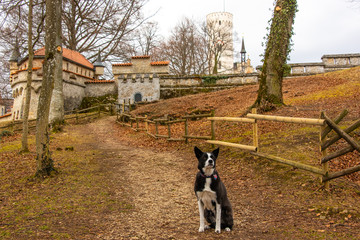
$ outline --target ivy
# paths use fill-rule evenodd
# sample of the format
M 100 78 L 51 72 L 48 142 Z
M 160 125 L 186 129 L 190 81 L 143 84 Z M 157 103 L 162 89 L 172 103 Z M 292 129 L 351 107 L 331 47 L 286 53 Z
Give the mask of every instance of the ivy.
M 225 76 L 220 76 L 215 75 L 211 76 L 203 76 L 202 78 L 202 82 L 206 85 L 216 84 L 217 80 L 223 79 L 227 79 L 229 77 Z

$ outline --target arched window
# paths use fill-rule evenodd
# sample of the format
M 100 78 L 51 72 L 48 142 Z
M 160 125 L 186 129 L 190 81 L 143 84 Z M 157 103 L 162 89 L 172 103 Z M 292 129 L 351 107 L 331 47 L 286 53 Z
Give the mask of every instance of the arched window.
M 141 102 L 142 100 L 142 94 L 140 93 L 136 93 L 134 96 L 135 103 L 136 102 Z

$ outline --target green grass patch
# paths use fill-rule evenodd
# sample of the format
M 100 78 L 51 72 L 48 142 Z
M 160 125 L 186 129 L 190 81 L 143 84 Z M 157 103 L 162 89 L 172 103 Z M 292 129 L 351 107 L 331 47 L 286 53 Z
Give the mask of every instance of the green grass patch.
M 311 102 L 318 101 L 324 99 L 344 97 L 348 97 L 358 93 L 360 90 L 360 83 L 358 82 L 347 82 L 347 83 L 336 86 L 332 88 L 312 93 L 302 96 L 293 98 L 286 101 L 286 104 L 292 105 L 301 102 Z
M 107 181 L 109 173 L 102 168 L 101 164 L 96 157 L 100 153 L 87 146 L 88 138 L 66 133 L 52 134 L 51 141 L 51 151 L 58 173 L 43 180 L 33 179 L 36 166 L 34 141 L 29 141 L 31 153 L 23 154 L 18 153 L 21 146 L 20 139 L 11 142 L 5 143 L 0 152 L 0 239 L 79 239 L 83 236 L 101 230 L 106 222 L 100 217 L 109 212 L 115 212 L 119 213 L 128 211 L 133 208 L 132 204 L 116 196 L 112 189 L 111 184 Z M 65 147 L 70 145 L 74 147 L 74 151 L 64 151 Z

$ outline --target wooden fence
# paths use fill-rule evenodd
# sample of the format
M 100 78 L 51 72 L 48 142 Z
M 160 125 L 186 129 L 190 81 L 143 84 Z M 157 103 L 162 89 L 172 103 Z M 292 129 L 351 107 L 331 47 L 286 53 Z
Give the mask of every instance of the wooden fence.
M 165 138 L 169 141 L 183 141 L 188 143 L 188 139 L 202 139 L 204 140 L 213 138 L 210 136 L 201 136 L 189 135 L 189 121 L 192 119 L 202 119 L 215 116 L 213 111 L 207 114 L 195 114 L 183 116 L 179 119 L 173 120 L 166 118 L 162 118 L 151 120 L 146 116 L 133 116 L 128 113 L 121 113 L 121 110 L 118 114 L 117 120 L 122 126 L 126 126 L 130 127 L 135 131 L 145 131 L 147 135 L 148 135 L 156 139 L 159 138 Z M 177 123 L 184 123 L 184 135 L 179 138 L 174 138 L 171 133 L 171 126 Z M 167 134 L 161 134 L 159 130 L 160 127 L 165 127 Z M 151 131 L 149 124 L 154 124 L 154 132 Z
M 145 130 L 147 134 L 155 138 L 167 138 L 168 141 L 184 141 L 187 143 L 189 139 L 203 139 L 208 143 L 214 145 L 219 145 L 236 148 L 249 151 L 253 155 L 295 167 L 321 176 L 321 180 L 325 184 L 325 188 L 329 187 L 328 182 L 333 179 L 350 174 L 355 172 L 360 171 L 360 165 L 336 172 L 329 172 L 329 161 L 355 150 L 360 152 L 360 144 L 348 135 L 360 126 L 360 120 L 358 120 L 346 129 L 342 130 L 337 124 L 349 113 L 345 110 L 332 121 L 324 112 L 319 119 L 311 118 L 301 118 L 265 115 L 257 114 L 256 109 L 252 109 L 252 113 L 247 114 L 246 118 L 226 117 L 215 117 L 213 112 L 210 114 L 192 115 L 184 116 L 176 120 L 160 119 L 150 120 L 146 117 L 134 117 L 129 114 L 121 113 L 118 117 L 118 121 L 124 126 L 128 126 L 137 131 Z M 320 127 L 319 142 L 321 154 L 320 167 L 315 166 L 283 158 L 266 153 L 260 152 L 259 145 L 258 122 L 259 120 L 282 122 L 286 123 L 301 124 Z M 253 145 L 247 145 L 216 140 L 215 124 L 214 123 L 220 121 L 246 123 L 252 124 Z M 188 120 L 192 118 L 203 118 L 206 117 L 211 123 L 211 136 L 192 136 L 188 134 Z M 172 138 L 171 133 L 171 124 L 184 122 L 184 134 L 181 139 Z M 342 138 L 351 145 L 336 152 L 328 154 L 326 149 Z M 165 126 L 168 130 L 166 135 L 158 133 L 161 125 Z M 155 133 L 149 131 L 149 124 L 155 124 Z M 333 130 L 338 134 L 331 138 L 326 137 Z M 142 129 L 140 126 L 140 122 L 146 123 Z
M 100 105 L 80 110 L 76 110 L 68 111 L 65 112 L 64 120 L 68 120 L 75 119 L 75 120 L 77 124 L 81 119 L 92 117 L 100 117 L 101 114 L 111 114 L 115 113 L 116 106 L 111 104 L 98 104 Z M 23 120 L 14 120 L 3 126 L 0 126 L 0 131 L 3 130 L 8 130 L 14 132 L 23 130 Z M 36 127 L 36 119 L 31 119 L 27 122 L 29 122 L 29 129 L 35 129 Z
M 346 109 L 333 120 L 326 116 L 322 111 L 320 119 L 273 116 L 256 114 L 256 109 L 252 109 L 252 113 L 247 114 L 247 118 L 222 118 L 216 117 L 207 119 L 211 121 L 233 121 L 249 123 L 253 123 L 253 146 L 244 145 L 212 140 L 206 142 L 214 144 L 238 148 L 251 151 L 250 154 L 295 167 L 321 176 L 326 189 L 329 189 L 329 181 L 333 179 L 360 171 L 360 165 L 355 166 L 344 170 L 332 173 L 329 172 L 329 161 L 355 150 L 360 152 L 360 144 L 348 134 L 360 127 L 360 120 L 358 120 L 346 129 L 342 130 L 337 124 L 349 113 Z M 259 149 L 258 129 L 257 122 L 259 120 L 274 121 L 288 123 L 303 124 L 315 126 L 320 126 L 320 133 L 319 133 L 321 157 L 320 162 L 321 168 L 272 155 L 260 152 Z M 336 143 L 342 137 L 350 146 L 330 154 L 327 153 L 327 148 Z M 328 139 L 327 136 L 333 129 L 338 135 Z

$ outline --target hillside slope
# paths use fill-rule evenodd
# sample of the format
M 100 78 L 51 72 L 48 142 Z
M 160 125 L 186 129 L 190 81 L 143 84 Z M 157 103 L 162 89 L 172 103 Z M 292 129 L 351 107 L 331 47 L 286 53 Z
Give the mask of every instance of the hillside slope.
M 307 110 L 305 114 L 309 115 L 309 110 L 311 115 L 318 116 L 320 110 L 324 110 L 332 114 L 336 113 L 345 108 L 349 110 L 352 117 L 360 116 L 360 67 L 351 68 L 351 69 L 328 73 L 311 76 L 285 79 L 283 84 L 284 102 L 290 107 L 297 109 L 297 115 L 301 115 L 301 110 Z M 243 114 L 247 109 L 256 100 L 258 85 L 252 85 L 250 86 L 244 86 L 231 89 L 208 93 L 203 93 L 171 99 L 158 101 L 159 102 L 139 107 L 139 108 L 132 112 L 137 115 L 162 116 L 167 114 L 171 116 L 176 117 L 194 112 L 201 112 L 215 109 L 217 116 L 238 116 Z M 276 111 L 284 112 L 280 109 Z M 285 111 L 289 111 L 288 107 Z

